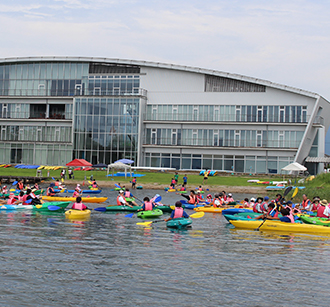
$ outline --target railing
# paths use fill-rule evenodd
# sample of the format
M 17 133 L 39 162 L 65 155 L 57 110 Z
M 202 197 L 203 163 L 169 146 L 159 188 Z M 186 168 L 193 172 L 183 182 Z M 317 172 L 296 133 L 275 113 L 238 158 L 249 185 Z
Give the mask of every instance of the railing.
M 216 115 L 214 112 L 209 114 L 198 114 L 176 113 L 164 113 L 144 114 L 144 121 L 166 121 L 189 122 L 225 122 L 260 123 L 306 123 L 310 120 L 310 115 L 306 116 L 297 117 L 293 120 L 292 118 L 281 118 L 278 116 L 267 116 L 267 118 L 261 118 L 257 116 L 251 115 L 240 116 L 238 117 L 234 114 L 222 114 Z
M 313 125 L 319 125 L 324 126 L 324 118 L 320 116 L 316 116 L 313 122 Z
M 223 139 L 214 141 L 213 139 L 197 138 L 174 139 L 168 138 L 152 138 L 148 139 L 144 138 L 143 145 L 148 145 L 171 146 L 180 146 L 203 147 L 221 147 L 252 148 L 285 148 L 296 149 L 300 146 L 300 141 L 272 141 L 268 141 L 246 140 Z
M 79 89 L 66 89 L 68 90 L 60 89 L 10 89 L 0 90 L 0 96 L 20 96 L 18 97 L 27 96 L 85 96 L 138 96 L 147 97 L 147 90 L 140 88 L 134 88 L 130 90 L 112 89 L 104 90 L 100 88 L 92 88 L 90 89 L 83 88 Z
M 39 112 L 35 111 L 31 112 L 19 112 L 15 111 L 11 112 L 12 111 L 7 111 L 6 114 L 1 113 L 1 109 L 0 111 L 0 119 L 50 119 L 67 120 L 71 120 L 72 118 L 72 112 L 59 112 L 55 113 L 53 112 L 51 113 L 47 116 L 46 112 Z

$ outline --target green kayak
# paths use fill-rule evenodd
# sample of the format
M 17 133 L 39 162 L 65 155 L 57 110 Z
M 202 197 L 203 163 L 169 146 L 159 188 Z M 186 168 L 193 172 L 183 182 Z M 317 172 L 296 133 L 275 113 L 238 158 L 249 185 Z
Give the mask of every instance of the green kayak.
M 163 213 L 163 211 L 157 208 L 152 210 L 142 211 L 138 212 L 137 217 L 146 219 L 147 218 L 155 218 L 161 216 Z
M 106 211 L 120 211 L 131 212 L 135 212 L 143 207 L 139 206 L 133 206 L 132 208 L 128 206 L 108 206 L 107 208 L 106 206 Z
M 313 217 L 306 215 L 301 215 L 300 218 L 303 222 L 307 224 L 311 224 L 325 226 L 330 226 L 330 220 L 326 219 L 328 218 Z
M 192 222 L 191 218 L 175 218 L 177 219 L 172 219 L 167 222 L 166 224 L 168 228 L 184 229 L 192 224 Z
M 62 208 L 58 210 L 63 210 L 72 202 L 44 202 L 43 204 L 39 205 L 33 206 L 33 210 L 40 211 L 51 211 L 47 208 L 50 206 L 56 206 Z
M 16 190 L 13 192 L 12 192 L 4 194 L 0 193 L 0 197 L 3 197 L 8 198 L 10 194 L 10 193 L 14 193 L 15 196 L 19 195 L 20 191 Z M 44 191 L 42 188 L 41 190 L 37 190 L 33 193 L 36 195 L 40 195 L 44 193 Z M 24 193 L 26 192 L 25 190 Z

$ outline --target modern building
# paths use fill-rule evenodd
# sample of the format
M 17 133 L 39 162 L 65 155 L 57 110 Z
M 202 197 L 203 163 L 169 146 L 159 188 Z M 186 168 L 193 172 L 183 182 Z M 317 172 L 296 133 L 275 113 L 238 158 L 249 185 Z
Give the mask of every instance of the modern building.
M 325 147 L 325 135 L 330 123 L 330 118 L 324 115 L 330 112 L 330 103 L 318 94 L 262 80 L 224 72 L 191 67 L 141 61 L 100 58 L 65 57 L 0 58 L 0 163 L 11 163 L 63 165 L 75 158 L 83 158 L 93 163 L 111 163 L 124 157 L 136 161 L 135 166 L 158 167 L 173 167 L 177 169 L 208 169 L 252 173 L 280 173 L 281 168 L 294 161 L 305 164 L 312 174 L 322 171 Z

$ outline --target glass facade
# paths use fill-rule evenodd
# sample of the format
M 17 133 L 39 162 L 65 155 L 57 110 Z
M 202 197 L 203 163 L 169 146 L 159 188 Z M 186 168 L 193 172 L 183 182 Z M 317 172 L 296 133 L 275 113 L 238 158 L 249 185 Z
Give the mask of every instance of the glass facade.
M 144 163 L 146 167 L 170 167 L 178 169 L 208 169 L 231 172 L 258 173 L 277 173 L 281 169 L 293 161 L 293 157 L 269 156 L 258 156 L 236 155 L 203 154 L 185 154 L 163 153 L 159 152 L 157 153 L 145 153 Z
M 110 163 L 122 158 L 128 158 L 136 161 L 138 148 L 138 143 L 139 109 L 140 99 L 136 98 L 76 98 L 75 103 L 76 113 L 74 127 L 74 145 L 75 149 L 74 154 L 74 158 L 83 158 L 94 164 L 99 163 Z
M 146 120 L 184 121 L 225 122 L 255 122 L 278 123 L 307 123 L 307 106 L 286 106 L 286 107 L 278 105 L 266 106 L 238 105 L 174 105 L 170 104 L 162 105 L 151 105 L 147 105 Z
M 146 136 L 144 140 L 144 144 L 149 145 L 171 145 L 215 147 L 255 147 L 278 148 L 298 148 L 303 136 L 304 131 L 254 130 L 241 130 L 206 129 L 172 129 L 146 128 Z

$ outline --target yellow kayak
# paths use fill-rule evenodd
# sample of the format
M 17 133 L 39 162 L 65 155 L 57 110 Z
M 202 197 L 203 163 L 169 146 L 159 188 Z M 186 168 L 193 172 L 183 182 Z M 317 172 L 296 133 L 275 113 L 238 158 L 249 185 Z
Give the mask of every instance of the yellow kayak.
M 76 199 L 75 197 L 65 197 L 47 196 L 42 196 L 41 198 L 42 200 L 51 201 L 69 201 L 73 202 L 77 200 Z M 82 202 L 85 203 L 99 203 L 104 202 L 109 198 L 107 197 L 82 197 Z
M 216 208 L 212 206 L 213 207 L 197 207 L 192 210 L 195 210 L 197 212 L 207 212 L 216 213 L 220 213 L 224 210 L 229 208 Z
M 88 209 L 84 210 L 79 210 L 71 209 L 65 212 L 65 214 L 66 218 L 71 219 L 84 219 L 89 218 L 91 214 L 91 210 Z
M 321 226 L 308 224 L 290 223 L 286 223 L 286 222 L 266 220 L 264 224 L 259 228 L 262 231 L 266 230 L 269 231 L 278 231 L 290 233 L 325 233 L 330 235 L 330 227 Z M 262 220 L 253 221 L 233 220 L 229 222 L 237 228 L 256 230 L 262 223 Z

